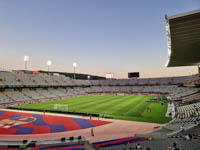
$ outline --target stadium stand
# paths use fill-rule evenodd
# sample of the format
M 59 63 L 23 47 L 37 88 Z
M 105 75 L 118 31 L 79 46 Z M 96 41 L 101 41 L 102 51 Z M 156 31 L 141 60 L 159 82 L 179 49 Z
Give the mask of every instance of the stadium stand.
M 104 93 L 144 94 L 152 94 L 152 93 L 164 95 L 170 99 L 172 103 L 168 105 L 168 111 L 166 115 L 172 113 L 171 115 L 174 119 L 168 124 L 163 128 L 169 130 L 166 135 L 170 137 L 175 134 L 180 134 L 183 130 L 188 132 L 189 131 L 197 128 L 200 120 L 199 101 L 198 103 L 200 92 L 197 80 L 199 82 L 199 76 L 194 76 L 159 78 L 137 79 L 129 80 L 131 79 L 115 80 L 93 80 L 89 81 L 73 80 L 63 76 L 59 77 L 60 76 L 36 75 L 38 74 L 26 75 L 18 74 L 10 72 L 11 73 L 0 74 L 4 77 L 1 82 L 2 84 L 2 88 L 0 94 L 1 101 L 2 106 L 6 106 L 13 105 L 13 102 L 26 103 L 34 102 L 46 100 L 60 99 L 70 97 L 78 96 L 87 94 Z M 142 141 L 139 142 L 143 148 L 150 147 L 154 149 L 159 149 L 163 146 L 163 142 L 167 141 L 165 145 L 166 148 L 172 145 L 173 142 L 176 142 L 179 148 L 183 148 L 181 143 L 185 140 L 182 138 L 168 138 L 164 140 L 160 139 L 154 139 L 142 142 Z M 105 146 L 99 149 L 127 149 L 130 147 L 135 148 L 137 144 L 129 142 L 117 142 L 113 145 Z M 194 140 L 189 142 L 198 145 L 197 142 L 198 138 Z M 183 102 L 188 102 L 193 101 L 193 104 L 186 104 Z M 16 77 L 21 80 L 16 82 Z M 184 86 L 187 82 L 190 86 Z M 192 148 L 186 144 L 188 149 Z M 12 81 L 6 82 L 2 82 L 10 80 Z M 52 147 L 48 147 L 49 149 L 54 148 Z M 44 146 L 37 148 L 40 149 Z M 70 145 L 64 145 L 68 147 Z M 83 145 L 80 147 L 84 148 Z M 96 145 L 94 143 L 94 148 Z M 158 145 L 155 147 L 154 145 Z
M 60 139 L 51 140 L 37 141 L 31 141 L 27 140 L 19 141 L 6 141 L 0 142 L 0 149 L 3 150 L 3 149 L 6 150 L 12 149 L 12 150 L 16 149 L 17 150 L 23 149 L 36 150 L 41 150 L 45 149 L 54 150 L 64 150 L 62 149 L 71 150 L 85 150 L 89 149 L 92 150 L 96 150 L 93 145 L 89 143 L 90 142 L 83 137 L 81 136 L 77 137 L 73 137 L 67 138 L 64 137 Z
M 27 103 L 34 103 L 39 101 L 43 101 L 68 98 L 82 95 L 107 93 L 114 94 L 146 94 L 165 95 L 171 103 L 168 104 L 168 110 L 165 116 L 170 116 L 174 119 L 164 126 L 162 130 L 168 130 L 163 134 L 162 132 L 154 133 L 146 136 L 151 140 L 142 141 L 135 141 L 137 143 L 129 142 L 131 141 L 122 142 L 122 139 L 117 142 L 113 140 L 114 144 L 108 144 L 107 146 L 97 147 L 97 143 L 89 144 L 93 149 L 101 149 L 106 150 L 135 148 L 138 142 L 144 148 L 149 147 L 156 150 L 162 148 L 165 141 L 165 148 L 170 147 L 175 142 L 179 148 L 183 148 L 188 147 L 186 149 L 199 148 L 199 132 L 195 131 L 199 129 L 200 115 L 200 92 L 199 81 L 200 77 L 196 75 L 191 76 L 159 78 L 137 79 L 102 80 L 73 80 L 64 76 L 58 76 L 38 74 L 27 74 L 12 72 L 0 72 L 0 101 L 1 107 L 5 107 Z M 29 141 L 27 143 L 37 146 L 31 149 L 41 149 L 46 148 L 53 149 L 56 145 L 62 149 L 67 147 L 70 148 L 70 144 L 56 144 L 56 139 L 51 146 L 35 142 Z M 195 134 L 196 139 L 189 141 L 185 141 L 184 136 L 189 133 Z M 27 144 L 21 144 L 17 141 L 10 145 L 18 145 L 18 147 L 22 147 Z M 165 137 L 165 139 L 159 139 L 155 138 L 155 135 L 160 135 Z M 84 144 L 75 146 L 77 146 L 82 149 L 86 149 Z M 2 144 L 6 147 L 7 143 Z M 106 141 L 110 143 L 112 141 Z M 191 146 L 192 143 L 195 146 Z M 47 143 L 47 141 L 42 141 Z
M 120 92 L 124 93 L 128 93 L 130 91 L 130 87 L 128 86 L 122 86 Z
M 172 100 L 178 100 L 191 101 L 199 98 L 199 87 L 194 85 L 199 85 L 199 76 L 191 76 L 164 78 L 135 79 L 105 80 L 76 80 L 74 81 L 67 77 L 62 76 L 54 76 L 39 74 L 26 74 L 11 72 L 0 72 L 1 81 L 0 82 L 1 91 L 0 93 L 1 99 L 1 103 L 9 102 L 30 100 L 47 98 L 48 99 L 55 99 L 59 97 L 69 97 L 75 95 L 80 95 L 96 93 L 132 93 L 138 93 L 142 94 L 147 93 L 163 94 L 167 96 Z M 179 86 L 186 84 L 190 83 L 191 87 L 185 86 Z

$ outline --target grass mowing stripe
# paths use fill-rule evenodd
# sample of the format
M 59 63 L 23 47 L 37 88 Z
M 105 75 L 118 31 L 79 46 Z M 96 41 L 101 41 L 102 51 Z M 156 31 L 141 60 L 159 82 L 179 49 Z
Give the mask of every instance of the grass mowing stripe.
M 106 103 L 99 104 L 98 106 L 95 106 L 90 109 L 90 111 L 99 112 L 97 113 L 102 113 L 102 111 L 106 111 L 104 110 L 109 111 L 109 109 L 107 108 L 109 108 L 116 103 L 122 103 L 120 102 L 125 101 L 123 100 L 127 98 L 127 95 L 126 97 L 124 96 L 125 97 L 120 98 L 122 97 L 113 97 L 114 100 L 110 100 Z M 112 109 L 111 110 L 112 112 Z
M 53 105 L 56 104 L 66 104 L 70 103 L 70 104 L 74 102 L 71 102 L 77 99 L 79 99 L 82 103 L 83 99 L 83 98 L 87 100 L 87 97 L 81 96 L 82 97 L 71 98 L 63 100 L 57 100 L 45 102 L 41 102 L 32 104 L 27 104 L 20 106 L 17 107 L 20 108 L 33 108 L 37 109 L 44 108 L 42 109 L 46 108 L 43 106 L 47 106 L 46 107 L 50 105 L 52 105 L 52 107 L 53 108 L 54 106 Z M 91 98 L 93 97 L 87 96 Z M 95 97 L 94 98 L 95 100 Z
M 96 95 L 95 97 L 90 97 L 90 99 L 87 99 L 87 97 L 83 100 L 82 98 L 80 101 L 79 96 L 77 99 L 73 99 L 73 101 L 69 100 L 69 98 L 66 102 L 65 100 L 65 103 L 62 104 L 68 104 L 68 110 L 70 111 L 74 111 L 73 107 L 74 109 L 74 107 L 77 108 L 79 108 L 76 106 L 84 106 L 82 105 L 87 104 L 95 102 L 96 98 L 97 99 Z M 100 98 L 103 99 L 104 99 L 105 96 L 104 96 L 102 97 Z M 53 105 L 52 108 L 53 110 Z M 58 104 L 57 102 L 56 104 Z
M 141 102 L 137 104 L 134 108 L 135 109 L 131 109 L 133 110 L 125 115 L 129 116 L 138 116 L 139 117 L 140 116 L 140 112 L 144 112 L 145 108 L 149 105 L 144 101 L 141 101 Z
M 90 107 L 85 107 L 80 110 L 86 112 L 91 112 L 98 113 L 96 110 L 96 108 L 104 104 L 106 104 L 113 101 L 117 101 L 115 100 L 119 98 L 120 100 L 121 98 L 121 96 L 119 97 L 120 96 L 116 97 L 111 96 L 104 98 L 104 100 L 98 102 L 97 100 L 94 104 L 95 105 L 93 105 Z
M 123 115 L 127 110 L 127 108 L 132 107 L 130 108 L 136 107 L 134 106 L 141 102 L 141 96 L 136 96 L 138 97 L 129 97 L 131 98 L 124 103 L 120 105 L 119 109 L 116 110 L 112 113 L 116 115 L 122 114 L 120 115 Z
M 139 103 L 143 102 L 143 97 L 138 97 L 133 100 L 135 101 L 131 101 L 133 102 L 128 106 L 126 108 L 126 113 L 125 111 L 124 115 L 128 115 L 131 111 L 135 110 L 135 109 Z M 133 108 L 133 106 L 134 106 L 134 107 Z
M 87 96 L 83 96 L 61 100 L 57 100 L 45 102 L 36 103 L 32 104 L 28 104 L 20 106 L 16 106 L 16 107 L 21 108 L 38 109 L 43 110 L 43 109 L 48 110 L 54 109 L 54 104 L 68 104 L 69 108 L 69 111 L 88 113 L 94 113 L 115 118 L 116 119 L 133 120 L 137 121 L 150 122 L 161 123 L 165 123 L 171 120 L 170 118 L 165 118 L 165 114 L 167 110 L 167 105 L 163 105 L 163 106 L 157 103 L 154 103 L 146 102 L 146 99 L 148 99 L 152 98 L 152 96 L 124 95 L 91 95 Z M 147 106 L 149 105 L 152 110 L 151 112 L 146 112 L 146 106 Z M 142 117 L 138 116 L 140 112 L 144 112 Z
M 154 122 L 165 123 L 170 121 L 172 119 L 165 117 L 164 117 L 166 113 L 167 109 L 167 105 L 162 105 L 158 103 L 152 103 L 150 104 L 151 112 L 146 112 L 145 110 L 144 115 L 144 117 L 149 119 L 149 120 Z M 160 108 L 162 109 L 157 109 Z
M 86 100 L 90 101 L 92 99 L 96 99 L 96 96 L 80 96 L 82 97 L 72 98 L 67 99 L 67 101 L 65 100 L 63 101 L 67 102 L 71 103 L 71 104 L 79 102 L 84 102 Z
M 109 100 L 112 100 L 114 98 L 109 96 L 108 98 L 104 98 L 103 100 L 99 100 L 91 102 L 92 103 L 81 105 L 83 106 L 75 107 L 75 110 L 78 110 L 78 108 L 80 113 L 80 110 L 86 108 L 90 108 L 92 106 L 99 105 L 97 104 L 103 103 Z
M 136 116 L 140 116 L 139 112 L 140 114 L 140 112 L 144 112 L 144 111 L 149 104 L 149 103 L 146 102 L 147 97 L 146 99 L 146 97 L 142 97 L 142 99 L 140 99 L 140 101 L 134 106 L 136 107 L 134 107 L 124 114 L 128 116 L 134 116 L 132 115 Z
M 106 98 L 108 97 L 104 95 L 105 96 L 97 97 L 96 98 L 91 100 L 87 102 L 82 102 L 77 105 L 69 105 L 70 109 L 75 109 L 79 107 L 84 107 L 82 106 L 90 105 L 91 103 L 91 105 L 95 103 L 97 102 L 95 101 L 100 101 L 105 99 Z
M 114 102 L 111 102 L 106 105 L 99 107 L 102 108 L 98 111 L 102 114 L 106 114 L 104 113 L 112 114 L 113 112 L 113 111 L 117 110 L 113 108 L 117 108 L 121 107 L 122 104 L 126 102 L 127 99 L 130 99 L 131 96 L 126 96 L 128 97 L 121 98 L 118 100 Z
M 89 99 L 87 99 L 87 98 L 83 100 L 79 100 L 79 99 L 73 101 L 73 102 L 69 102 L 69 106 L 72 107 L 78 105 L 86 104 L 91 102 L 95 102 L 94 101 L 98 99 L 96 98 L 102 99 L 106 96 L 102 96 L 101 98 L 99 97 L 93 97 Z M 75 101 L 76 102 L 74 102 L 74 101 Z

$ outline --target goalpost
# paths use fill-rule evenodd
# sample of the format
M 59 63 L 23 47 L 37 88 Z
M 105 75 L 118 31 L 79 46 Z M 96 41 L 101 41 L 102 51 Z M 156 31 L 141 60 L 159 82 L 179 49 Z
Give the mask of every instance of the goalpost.
M 68 111 L 68 104 L 54 104 L 54 110 L 59 111 Z

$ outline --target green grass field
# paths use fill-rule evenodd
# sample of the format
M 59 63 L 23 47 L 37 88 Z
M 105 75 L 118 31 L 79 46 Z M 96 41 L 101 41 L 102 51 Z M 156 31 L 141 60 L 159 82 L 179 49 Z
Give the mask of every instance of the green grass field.
M 47 102 L 43 102 L 31 104 L 27 104 L 19 106 L 14 107 L 17 108 L 21 108 L 41 110 L 53 110 L 54 108 L 54 104 L 68 104 L 68 111 L 73 112 L 79 112 L 95 114 L 99 114 L 102 116 L 106 116 L 116 118 L 114 119 L 130 120 L 146 122 L 163 123 L 169 122 L 172 118 L 167 118 L 166 119 L 165 114 L 167 110 L 167 105 L 162 105 L 159 103 L 154 103 L 146 102 L 146 100 L 153 98 L 153 96 L 149 96 L 135 95 L 136 96 L 130 95 L 91 95 L 87 96 L 84 96 L 62 100 L 56 100 Z M 151 111 L 152 112 L 146 112 L 146 107 L 150 105 Z M 143 112 L 143 117 L 140 116 L 140 112 Z

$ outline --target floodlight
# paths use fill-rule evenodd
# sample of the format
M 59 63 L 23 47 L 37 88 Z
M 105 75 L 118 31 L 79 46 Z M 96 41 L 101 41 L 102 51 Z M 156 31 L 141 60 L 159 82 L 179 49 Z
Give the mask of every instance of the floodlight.
M 25 55 L 24 58 L 25 66 L 25 70 L 27 70 L 27 63 L 29 60 L 29 56 Z
M 77 67 L 77 63 L 75 61 L 73 64 L 73 67 Z
M 76 77 L 75 70 L 76 66 L 77 68 L 77 63 L 75 62 L 73 63 L 74 73 L 74 81 Z
M 52 64 L 52 61 L 48 60 L 47 63 L 48 69 L 48 73 L 49 75 L 49 70 L 51 69 L 49 69 Z
M 29 56 L 24 56 L 24 61 L 29 61 Z
M 51 66 L 52 65 L 52 61 L 48 60 L 47 63 L 48 66 Z

